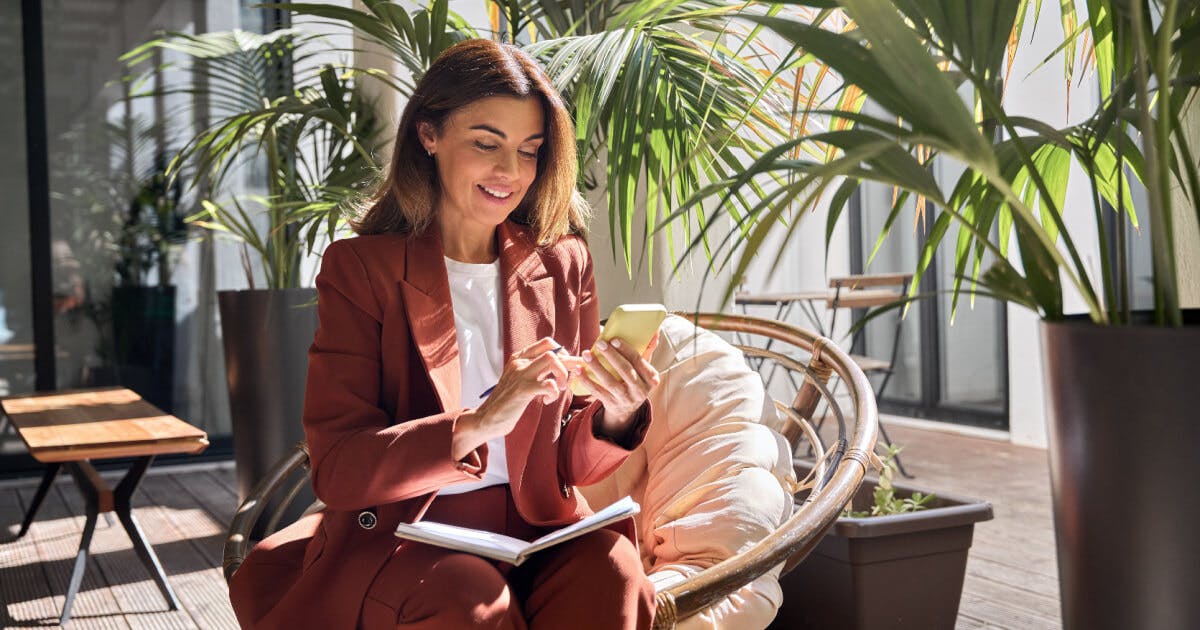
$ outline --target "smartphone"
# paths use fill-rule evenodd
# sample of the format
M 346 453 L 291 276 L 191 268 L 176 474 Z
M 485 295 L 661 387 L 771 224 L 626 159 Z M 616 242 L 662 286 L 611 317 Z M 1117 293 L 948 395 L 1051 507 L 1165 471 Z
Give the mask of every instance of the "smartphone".
M 623 344 L 627 344 L 640 354 L 645 352 L 667 314 L 666 308 L 661 304 L 624 304 L 614 309 L 600 333 L 598 340 L 610 341 L 619 338 Z M 571 379 L 571 390 L 577 395 L 587 395 L 591 393 L 579 378 Z M 602 365 L 615 375 L 615 371 L 601 358 L 597 355 Z

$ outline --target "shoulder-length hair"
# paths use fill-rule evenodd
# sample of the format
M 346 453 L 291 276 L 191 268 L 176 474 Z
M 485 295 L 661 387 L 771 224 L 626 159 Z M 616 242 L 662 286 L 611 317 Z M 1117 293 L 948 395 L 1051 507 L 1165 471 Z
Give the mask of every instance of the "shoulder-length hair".
M 417 123 L 428 122 L 440 133 L 450 113 L 487 96 L 537 97 L 542 103 L 546 136 L 540 149 L 534 181 L 513 214 L 515 219 L 532 227 L 539 245 L 549 245 L 568 234 L 585 234 L 589 208 L 577 188 L 577 154 L 573 121 L 545 72 L 530 55 L 511 45 L 480 39 L 458 43 L 442 53 L 419 80 L 399 122 L 392 157 L 381 184 L 359 215 L 350 224 L 359 235 L 395 232 L 420 234 L 432 223 L 439 184 L 435 160 L 426 153 L 418 138 Z

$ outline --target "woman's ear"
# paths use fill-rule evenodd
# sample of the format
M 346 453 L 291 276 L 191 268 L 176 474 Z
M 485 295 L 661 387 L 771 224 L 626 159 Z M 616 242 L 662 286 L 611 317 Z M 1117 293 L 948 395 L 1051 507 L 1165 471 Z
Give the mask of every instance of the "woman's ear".
M 416 123 L 417 136 L 427 154 L 431 156 L 436 152 L 436 146 L 437 140 L 433 124 L 426 121 L 420 121 Z

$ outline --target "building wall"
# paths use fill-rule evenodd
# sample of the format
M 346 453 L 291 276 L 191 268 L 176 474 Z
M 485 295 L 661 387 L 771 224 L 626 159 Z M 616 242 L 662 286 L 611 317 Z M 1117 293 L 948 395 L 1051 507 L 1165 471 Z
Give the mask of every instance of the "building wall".
M 1175 225 L 1175 231 L 1178 236 L 1177 245 L 1178 274 L 1181 291 L 1181 305 L 1186 308 L 1200 308 L 1200 227 L 1197 223 L 1198 212 L 1195 204 L 1189 203 L 1182 191 L 1177 186 L 1173 194 Z M 1185 124 L 1188 128 L 1188 142 L 1194 153 L 1200 146 L 1200 103 L 1193 101 L 1191 108 L 1185 115 Z

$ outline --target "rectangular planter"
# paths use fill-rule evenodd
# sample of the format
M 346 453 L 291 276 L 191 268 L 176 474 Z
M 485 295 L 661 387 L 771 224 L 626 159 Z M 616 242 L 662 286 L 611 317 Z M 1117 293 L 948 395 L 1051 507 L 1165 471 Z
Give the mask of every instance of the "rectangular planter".
M 781 580 L 785 600 L 771 629 L 818 629 L 875 630 L 905 628 L 925 630 L 954 630 L 974 524 L 993 518 L 990 502 L 936 492 L 936 498 L 926 511 L 869 518 L 839 518 L 813 552 Z M 869 509 L 876 480 L 870 478 L 858 491 L 853 502 L 855 510 Z M 901 497 L 924 490 L 897 482 L 893 484 Z

